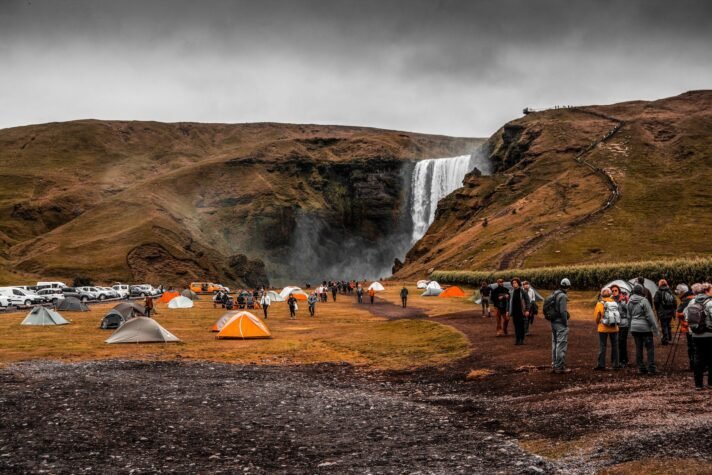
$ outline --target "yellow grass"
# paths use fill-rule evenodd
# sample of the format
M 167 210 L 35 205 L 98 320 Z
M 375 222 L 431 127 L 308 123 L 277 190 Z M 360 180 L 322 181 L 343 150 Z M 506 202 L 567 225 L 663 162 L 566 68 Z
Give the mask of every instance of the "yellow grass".
M 464 335 L 449 327 L 428 321 L 389 321 L 372 315 L 367 311 L 342 298 L 336 303 L 318 304 L 316 318 L 310 319 L 305 305 L 299 310 L 297 321 L 289 321 L 286 303 L 277 303 L 271 307 L 270 317 L 266 322 L 273 335 L 272 339 L 250 340 L 217 340 L 214 333 L 209 331 L 213 323 L 224 313 L 223 309 L 214 309 L 212 303 L 205 300 L 196 302 L 196 308 L 171 310 L 161 304 L 155 319 L 183 341 L 177 344 L 141 344 L 108 345 L 103 342 L 113 332 L 97 328 L 101 318 L 114 304 L 92 305 L 90 312 L 78 313 L 65 312 L 62 316 L 73 321 L 70 325 L 40 327 L 20 326 L 26 311 L 0 316 L 0 363 L 34 359 L 78 360 L 120 358 L 153 359 L 196 359 L 248 364 L 303 364 L 329 362 L 345 362 L 382 369 L 397 369 L 438 364 L 467 355 L 468 343 Z

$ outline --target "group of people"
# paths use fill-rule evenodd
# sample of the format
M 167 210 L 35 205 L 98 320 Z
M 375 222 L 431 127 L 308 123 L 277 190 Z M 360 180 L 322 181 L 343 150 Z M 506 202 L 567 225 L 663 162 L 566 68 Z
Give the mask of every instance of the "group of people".
M 659 336 L 661 345 L 675 344 L 685 335 L 689 368 L 693 372 L 696 389 L 703 389 L 703 376 L 707 372 L 707 386 L 712 388 L 712 283 L 697 283 L 689 287 L 685 284 L 680 284 L 673 290 L 665 279 L 660 280 L 655 294 L 645 287 L 645 279 L 640 276 L 630 290 L 615 284 L 602 288 L 594 312 L 594 320 L 597 326 L 599 345 L 597 363 L 593 370 L 601 371 L 606 369 L 606 356 L 610 346 L 610 361 L 612 369 L 622 369 L 629 365 L 628 339 L 631 335 L 635 345 L 635 364 L 639 373 L 653 375 L 658 372 L 655 356 L 655 336 Z M 508 336 L 509 319 L 513 320 L 515 332 L 515 345 L 522 345 L 538 312 L 535 291 L 528 282 L 513 277 L 510 288 L 505 287 L 503 280 L 498 280 L 494 288 L 483 282 L 480 290 L 483 318 L 492 318 L 493 310 L 497 321 L 496 336 Z M 566 278 L 560 282 L 559 288 L 544 300 L 542 311 L 544 318 L 550 322 L 552 337 L 552 371 L 556 373 L 567 373 L 571 370 L 566 367 L 566 355 L 568 348 L 568 327 L 570 316 L 568 309 L 568 292 L 572 283 Z M 676 329 L 673 333 L 673 321 L 677 321 Z
M 511 280 L 511 289 L 505 286 L 503 279 L 498 279 L 494 288 L 483 282 L 480 291 L 483 318 L 492 318 L 493 309 L 497 320 L 496 335 L 500 337 L 509 335 L 509 320 L 513 320 L 515 335 L 515 345 L 523 345 L 525 338 L 530 332 L 530 328 L 534 323 L 535 317 L 538 313 L 538 306 L 536 302 L 536 293 L 528 281 L 522 281 L 516 277 Z

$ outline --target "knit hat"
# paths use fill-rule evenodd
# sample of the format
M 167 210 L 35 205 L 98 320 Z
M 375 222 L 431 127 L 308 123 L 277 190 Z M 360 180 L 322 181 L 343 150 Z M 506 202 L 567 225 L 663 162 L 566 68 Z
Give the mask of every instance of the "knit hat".
M 571 285 L 571 283 L 569 279 L 567 278 L 563 278 L 560 284 L 560 286 L 563 288 L 569 288 Z

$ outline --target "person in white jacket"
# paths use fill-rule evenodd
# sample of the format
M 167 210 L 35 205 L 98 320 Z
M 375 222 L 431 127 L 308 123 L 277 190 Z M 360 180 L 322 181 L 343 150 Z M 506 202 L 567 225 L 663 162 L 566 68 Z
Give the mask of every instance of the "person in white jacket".
M 260 300 L 260 306 L 261 306 L 263 310 L 264 318 L 267 319 L 268 317 L 268 310 L 271 303 L 271 299 L 268 294 L 269 293 L 265 291 L 262 296 Z

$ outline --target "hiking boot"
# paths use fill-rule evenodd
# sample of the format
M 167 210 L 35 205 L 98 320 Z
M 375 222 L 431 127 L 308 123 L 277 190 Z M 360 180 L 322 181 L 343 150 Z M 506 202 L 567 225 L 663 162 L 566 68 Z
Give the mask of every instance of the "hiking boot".
M 595 371 L 605 371 L 606 369 L 605 367 L 597 366 L 592 369 Z
M 700 386 L 696 386 L 695 389 L 696 391 L 700 391 L 704 390 L 704 387 Z

